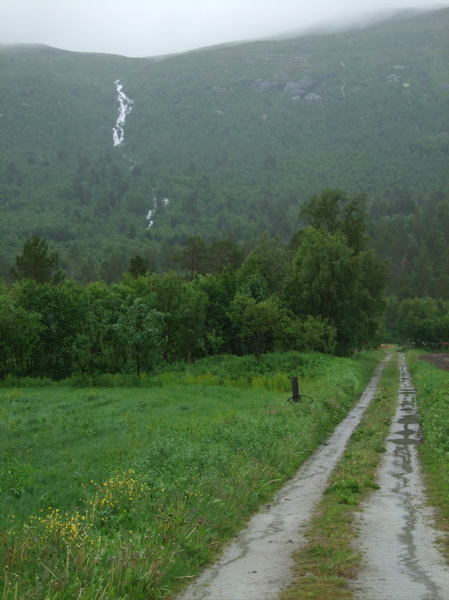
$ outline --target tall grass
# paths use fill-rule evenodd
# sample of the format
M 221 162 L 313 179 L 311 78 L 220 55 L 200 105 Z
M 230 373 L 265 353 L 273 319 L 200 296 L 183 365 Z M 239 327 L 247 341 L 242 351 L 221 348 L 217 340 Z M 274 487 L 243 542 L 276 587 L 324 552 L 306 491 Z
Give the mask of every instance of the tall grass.
M 424 361 L 419 360 L 419 356 L 423 351 L 409 351 L 407 355 L 407 360 L 417 393 L 417 398 L 423 442 L 418 448 L 426 479 L 427 489 L 431 504 L 436 507 L 437 527 L 447 533 L 441 545 L 445 554 L 449 560 L 449 372 L 444 371 Z
M 165 598 L 172 594 L 214 557 L 219 549 L 298 467 L 353 405 L 379 359 L 379 354 L 360 355 L 355 361 L 312 354 L 291 356 L 283 364 L 279 356 L 270 363 L 230 367 L 215 361 L 200 361 L 194 368 L 179 368 L 174 376 L 177 385 L 170 384 L 170 374 L 160 374 L 158 386 L 130 388 L 25 387 L 0 389 L 1 515 L 2 600 L 35 599 Z M 295 405 L 287 404 L 290 381 L 286 374 L 302 374 L 302 392 L 310 397 Z

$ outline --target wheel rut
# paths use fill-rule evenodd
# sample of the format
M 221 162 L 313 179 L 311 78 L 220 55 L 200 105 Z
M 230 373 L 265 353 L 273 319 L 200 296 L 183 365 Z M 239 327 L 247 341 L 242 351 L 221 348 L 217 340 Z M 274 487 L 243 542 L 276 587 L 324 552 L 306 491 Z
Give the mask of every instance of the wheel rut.
M 432 526 L 432 510 L 426 506 L 425 492 L 416 447 L 421 442 L 415 390 L 403 354 L 400 358 L 400 387 L 398 395 L 398 407 L 392 423 L 386 444 L 387 450 L 378 471 L 378 482 L 380 489 L 372 494 L 367 502 L 362 505 L 362 512 L 358 522 L 360 530 L 357 547 L 364 557 L 366 564 L 352 588 L 358 600 L 449 600 L 449 570 L 436 544 L 438 533 Z

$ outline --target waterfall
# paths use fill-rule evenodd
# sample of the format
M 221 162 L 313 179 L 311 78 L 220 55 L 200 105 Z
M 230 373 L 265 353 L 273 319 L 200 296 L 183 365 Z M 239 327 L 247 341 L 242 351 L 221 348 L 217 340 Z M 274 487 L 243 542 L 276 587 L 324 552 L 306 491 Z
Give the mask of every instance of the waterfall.
M 154 216 L 157 211 L 158 207 L 158 200 L 155 198 L 153 198 L 153 209 L 150 209 L 147 214 L 146 218 L 148 221 L 147 229 L 150 229 L 154 224 Z M 166 207 L 169 203 L 169 198 L 164 198 L 162 201 L 162 205 Z
M 118 95 L 118 104 L 119 102 L 118 115 L 116 125 L 113 129 L 113 138 L 114 146 L 118 146 L 123 142 L 124 138 L 124 132 L 123 127 L 125 124 L 126 117 L 132 109 L 134 103 L 131 99 L 126 96 L 122 90 L 123 86 L 120 84 L 120 80 L 116 80 L 115 83 Z

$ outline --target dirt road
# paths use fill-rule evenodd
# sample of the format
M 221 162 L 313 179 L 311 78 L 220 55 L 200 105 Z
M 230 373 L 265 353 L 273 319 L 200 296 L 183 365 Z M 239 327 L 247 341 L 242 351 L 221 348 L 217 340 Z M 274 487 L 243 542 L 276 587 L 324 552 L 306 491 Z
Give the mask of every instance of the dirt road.
M 353 587 L 356 597 L 362 600 L 449 600 L 449 570 L 436 545 L 437 532 L 431 526 L 432 512 L 425 504 L 425 494 L 415 446 L 420 442 L 418 419 L 416 412 L 415 393 L 403 354 L 401 356 L 399 402 L 386 444 L 387 450 L 378 472 L 379 488 L 362 507 L 359 541 L 356 546 L 364 557 L 366 564 Z
M 293 565 L 292 552 L 306 542 L 302 532 L 309 522 L 314 508 L 321 498 L 330 474 L 340 459 L 351 434 L 359 422 L 367 406 L 376 393 L 378 382 L 388 356 L 386 360 L 379 366 L 357 405 L 348 416 L 336 429 L 325 445 L 322 445 L 316 453 L 306 461 L 295 477 L 282 488 L 271 504 L 266 506 L 254 516 L 247 527 L 225 550 L 220 560 L 207 570 L 189 586 L 179 600 L 274 600 L 278 594 L 291 580 Z

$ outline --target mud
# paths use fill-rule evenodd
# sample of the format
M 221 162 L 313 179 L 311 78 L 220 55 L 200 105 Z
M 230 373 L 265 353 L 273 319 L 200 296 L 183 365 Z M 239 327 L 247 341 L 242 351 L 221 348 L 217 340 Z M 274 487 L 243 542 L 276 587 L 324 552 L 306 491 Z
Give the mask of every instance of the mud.
M 435 354 L 424 354 L 419 356 L 420 359 L 431 363 L 439 368 L 449 371 L 449 353 L 439 353 Z
M 347 417 L 335 430 L 331 437 L 304 464 L 293 479 L 288 482 L 276 496 L 271 504 L 267 505 L 253 517 L 249 524 L 231 544 L 226 547 L 219 561 L 209 568 L 196 580 L 187 589 L 177 600 L 272 600 L 278 597 L 279 592 L 291 582 L 293 567 L 292 553 L 307 542 L 303 533 L 309 522 L 314 508 L 320 500 L 326 487 L 329 476 L 341 457 L 351 434 L 359 423 L 364 412 L 377 390 L 377 385 L 386 361 L 384 361 L 377 369 L 370 383 L 365 390 L 356 406 Z
M 399 402 L 386 444 L 387 450 L 378 472 L 378 483 L 380 487 L 361 508 L 362 513 L 359 519 L 360 534 L 355 548 L 363 554 L 366 564 L 352 587 L 358 600 L 449 600 L 449 570 L 437 546 L 438 532 L 432 527 L 432 510 L 425 505 L 426 499 L 417 454 L 417 444 L 421 443 L 419 421 L 416 411 L 415 392 L 403 355 L 401 354 Z

